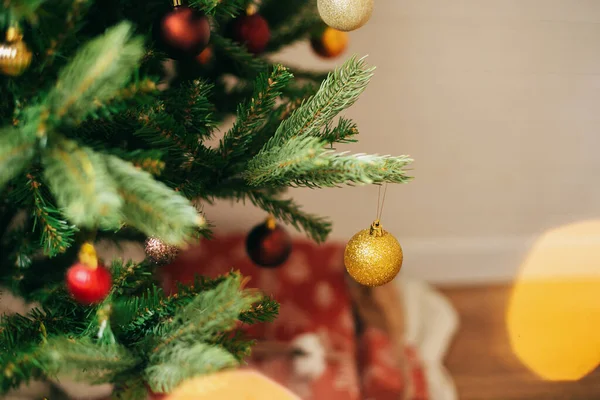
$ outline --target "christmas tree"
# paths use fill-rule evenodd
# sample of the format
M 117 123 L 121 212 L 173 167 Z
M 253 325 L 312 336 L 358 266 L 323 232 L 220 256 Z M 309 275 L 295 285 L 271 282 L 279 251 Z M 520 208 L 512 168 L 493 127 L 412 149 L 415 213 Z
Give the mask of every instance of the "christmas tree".
M 249 16 L 250 0 L 190 0 L 186 5 L 168 0 L 55 0 L 8 0 L 0 5 L 0 23 L 7 38 L 0 48 L 0 251 L 0 284 L 38 306 L 26 315 L 3 316 L 0 322 L 0 390 L 1 394 L 33 379 L 50 379 L 67 373 L 89 383 L 112 383 L 123 398 L 142 398 L 147 388 L 159 393 L 168 392 L 188 377 L 239 366 L 253 345 L 237 329 L 240 323 L 268 322 L 277 316 L 277 304 L 271 299 L 244 288 L 245 280 L 235 272 L 217 279 L 200 278 L 171 295 L 160 290 L 154 259 L 139 263 L 117 260 L 102 266 L 90 244 L 97 240 L 145 240 L 150 236 L 164 245 L 181 247 L 210 235 L 210 216 L 203 216 L 196 204 L 221 199 L 248 201 L 320 242 L 326 239 L 331 224 L 324 218 L 308 214 L 284 194 L 287 187 L 328 187 L 352 184 L 405 183 L 408 179 L 403 170 L 409 158 L 335 152 L 333 144 L 354 142 L 358 131 L 355 122 L 337 115 L 357 101 L 374 73 L 362 58 L 352 57 L 328 75 L 271 62 L 272 54 L 324 27 L 314 2 L 305 0 L 263 0 L 254 14 Z M 236 122 L 212 148 L 204 143 L 218 133 L 219 123 L 232 114 Z M 165 83 L 165 60 L 175 59 L 176 75 Z M 76 282 L 80 273 L 87 274 L 81 282 Z

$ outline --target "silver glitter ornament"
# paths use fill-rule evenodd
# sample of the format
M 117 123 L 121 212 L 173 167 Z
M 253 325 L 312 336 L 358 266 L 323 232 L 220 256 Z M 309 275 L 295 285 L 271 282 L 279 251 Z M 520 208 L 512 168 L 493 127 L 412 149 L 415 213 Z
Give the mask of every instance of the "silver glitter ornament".
M 323 21 L 332 28 L 342 31 L 350 31 L 358 29 L 367 23 L 371 16 L 374 6 L 374 0 L 318 0 L 318 11 Z
M 154 263 L 160 265 L 166 265 L 172 263 L 179 253 L 179 249 L 176 247 L 165 243 L 159 239 L 153 237 L 149 237 L 145 243 L 145 252 L 148 258 Z

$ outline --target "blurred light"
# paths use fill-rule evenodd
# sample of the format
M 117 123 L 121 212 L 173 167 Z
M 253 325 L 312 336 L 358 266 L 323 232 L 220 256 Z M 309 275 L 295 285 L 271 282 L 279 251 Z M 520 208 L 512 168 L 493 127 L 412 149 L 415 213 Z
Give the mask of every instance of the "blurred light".
M 593 370 L 600 364 L 600 220 L 595 220 L 569 225 L 547 232 L 536 243 L 525 261 L 515 284 L 507 309 L 507 325 L 512 348 L 516 355 L 525 365 L 542 378 L 548 380 L 578 380 Z

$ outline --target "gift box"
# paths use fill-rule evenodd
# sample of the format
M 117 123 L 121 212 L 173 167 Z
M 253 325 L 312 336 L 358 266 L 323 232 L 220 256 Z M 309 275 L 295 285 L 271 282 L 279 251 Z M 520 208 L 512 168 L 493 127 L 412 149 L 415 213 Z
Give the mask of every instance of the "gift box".
M 245 251 L 245 237 L 241 235 L 229 235 L 215 238 L 185 252 L 172 264 L 162 271 L 166 290 L 176 290 L 177 282 L 191 282 L 196 274 L 216 276 L 229 272 L 234 267 L 250 279 L 248 286 L 257 288 L 276 299 L 281 305 L 279 316 L 274 322 L 251 327 L 246 331 L 260 343 L 249 362 L 250 366 L 285 386 L 302 398 L 307 400 L 414 399 L 429 399 L 425 375 L 416 350 L 404 342 L 403 335 L 404 328 L 403 307 L 400 295 L 393 284 L 373 289 L 358 286 L 348 278 L 343 263 L 344 244 L 338 243 L 318 244 L 305 240 L 295 240 L 290 258 L 278 268 L 260 268 L 251 262 Z

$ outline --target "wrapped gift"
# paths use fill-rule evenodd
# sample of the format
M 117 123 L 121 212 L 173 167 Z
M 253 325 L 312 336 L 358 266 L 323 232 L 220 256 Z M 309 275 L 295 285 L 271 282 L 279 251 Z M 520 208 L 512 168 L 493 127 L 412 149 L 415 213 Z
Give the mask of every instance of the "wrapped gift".
M 230 235 L 203 242 L 197 247 L 185 252 L 171 265 L 163 271 L 167 290 L 175 290 L 177 282 L 191 282 L 196 274 L 215 276 L 228 272 L 234 267 L 251 279 L 249 284 L 274 297 L 281 305 L 279 317 L 272 323 L 255 325 L 248 329 L 248 334 L 260 341 L 249 364 L 304 399 L 311 400 L 357 400 L 371 398 L 379 400 L 427 399 L 427 392 L 424 375 L 415 350 L 405 345 L 403 338 L 403 305 L 393 285 L 372 289 L 359 287 L 349 281 L 343 265 L 344 245 L 339 243 L 319 245 L 306 240 L 294 240 L 292 254 L 286 263 L 275 269 L 259 268 L 250 261 L 245 252 L 244 235 Z

